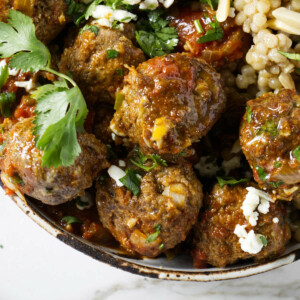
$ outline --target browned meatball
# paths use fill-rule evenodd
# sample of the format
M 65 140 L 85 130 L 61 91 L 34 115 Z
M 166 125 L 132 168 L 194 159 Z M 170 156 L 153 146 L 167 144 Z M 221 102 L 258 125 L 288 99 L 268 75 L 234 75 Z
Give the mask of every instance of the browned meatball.
M 37 38 L 46 44 L 53 40 L 57 36 L 67 23 L 69 18 L 66 14 L 67 10 L 67 6 L 64 0 L 40 0 L 28 1 L 6 0 L 0 0 L 0 21 L 5 22 L 7 21 L 8 14 L 10 9 L 14 9 L 20 11 L 25 14 L 32 18 L 33 22 L 35 25 Z
M 50 168 L 41 166 L 42 151 L 36 148 L 32 131 L 33 123 L 32 125 L 33 118 L 27 118 L 19 122 L 11 129 L 7 138 L 0 162 L 0 169 L 11 178 L 12 181 L 18 185 L 18 189 L 23 193 L 50 205 L 57 205 L 68 201 L 84 193 L 85 189 L 91 186 L 93 181 L 98 174 L 100 170 L 108 166 L 106 159 L 106 147 L 91 134 L 83 133 L 78 136 L 78 141 L 82 150 L 74 165 L 67 167 Z
M 79 33 L 72 46 L 66 49 L 63 54 L 59 67 L 62 72 L 70 72 L 80 87 L 86 99 L 90 103 L 97 101 L 104 101 L 114 103 L 114 94 L 118 87 L 122 87 L 123 77 L 129 72 L 125 66 L 136 66 L 145 60 L 143 52 L 135 46 L 132 41 L 134 38 L 134 24 L 126 24 L 123 31 L 116 30 L 104 27 L 98 26 L 98 35 L 89 30 Z M 119 52 L 115 58 L 109 58 L 108 50 L 113 50 Z
M 134 196 L 128 189 L 123 186 L 118 186 L 115 180 L 109 177 L 103 183 L 98 185 L 97 192 L 96 201 L 101 221 L 104 227 L 108 228 L 113 235 L 120 243 L 124 247 L 130 251 L 136 252 L 144 256 L 154 257 L 167 250 L 174 247 L 179 243 L 185 240 L 188 233 L 191 228 L 196 221 L 199 210 L 202 204 L 202 186 L 193 172 L 192 167 L 188 164 L 165 167 L 159 166 L 143 175 L 141 179 L 140 192 L 139 196 Z
M 125 80 L 125 85 L 122 92 L 125 96 L 125 100 L 115 114 L 110 127 L 117 135 L 128 136 L 132 142 L 138 144 L 144 153 L 155 152 L 162 154 L 177 154 L 187 148 L 207 134 L 210 129 L 217 120 L 225 108 L 226 97 L 223 90 L 220 76 L 213 68 L 203 61 L 181 54 L 171 54 L 161 57 L 156 57 L 143 63 L 136 69 L 132 68 Z
M 254 178 L 262 188 L 273 189 L 272 194 L 275 198 L 288 200 L 295 199 L 300 196 L 300 97 L 295 91 L 289 90 L 282 90 L 277 95 L 269 93 L 247 103 L 247 111 L 242 121 L 240 132 L 240 142 L 244 153 L 254 173 Z
M 215 16 L 216 12 L 212 10 L 209 6 L 198 2 L 188 7 L 182 7 L 180 6 L 172 9 L 168 19 L 171 21 L 170 26 L 174 27 L 178 30 L 179 38 L 178 51 L 189 52 L 194 56 L 203 58 L 206 61 L 214 66 L 220 66 L 238 59 L 242 58 L 248 48 L 250 47 L 249 38 L 247 34 L 243 32 L 242 28 L 236 25 L 233 18 L 228 17 L 226 21 L 220 24 L 220 27 L 223 32 L 223 37 L 219 40 L 208 42 L 197 43 L 198 39 L 205 35 L 207 31 L 212 29 L 210 23 L 215 23 Z M 198 33 L 194 21 L 198 19 L 203 30 L 203 33 Z
M 242 206 L 248 192 L 245 185 L 240 185 L 233 187 L 226 185 L 222 188 L 216 183 L 211 193 L 205 196 L 204 203 L 206 209 L 201 213 L 199 222 L 195 225 L 194 230 L 193 248 L 192 252 L 195 268 L 201 268 L 205 267 L 207 263 L 217 267 L 224 267 L 227 265 L 233 264 L 238 261 L 252 258 L 256 261 L 261 261 L 272 258 L 281 254 L 284 250 L 285 244 L 290 240 L 290 231 L 288 226 L 284 219 L 284 211 L 280 204 L 270 202 L 269 210 L 266 214 L 260 213 L 255 227 L 248 222 L 243 213 Z M 241 249 L 242 245 L 237 234 L 234 233 L 237 225 L 245 226 L 245 230 L 249 233 L 253 230 L 258 239 L 263 236 L 264 244 L 261 244 L 262 249 L 256 254 L 246 252 Z

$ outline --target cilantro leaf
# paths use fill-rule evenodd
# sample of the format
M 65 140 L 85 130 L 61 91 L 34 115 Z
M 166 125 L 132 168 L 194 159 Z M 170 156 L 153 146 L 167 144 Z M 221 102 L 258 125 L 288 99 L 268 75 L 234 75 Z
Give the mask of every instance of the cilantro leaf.
M 178 33 L 175 27 L 169 27 L 169 21 L 162 17 L 164 11 L 161 9 L 157 9 L 157 10 L 149 12 L 146 19 L 142 19 L 139 23 L 137 27 L 137 31 L 135 32 L 137 41 L 140 46 L 144 52 L 146 54 L 150 57 L 161 56 L 173 52 L 178 43 Z
M 218 182 L 220 187 L 222 188 L 226 185 L 234 186 L 244 182 L 248 182 L 249 180 L 248 178 L 244 178 L 237 180 L 235 178 L 231 177 L 227 177 L 221 178 L 222 177 L 217 177 Z
M 66 222 L 66 225 L 69 225 L 73 223 L 83 223 L 82 221 L 77 218 L 73 216 L 66 216 L 62 218 L 62 221 Z
M 250 123 L 252 119 L 252 112 L 250 107 L 247 103 L 246 108 L 246 119 L 248 123 Z
M 257 170 L 259 177 L 262 181 L 266 181 L 266 180 L 268 176 L 267 172 L 262 168 L 261 167 L 257 165 L 256 167 L 255 165 L 255 170 Z
M 79 34 L 81 34 L 85 31 L 89 30 L 95 34 L 96 36 L 98 35 L 98 31 L 99 31 L 98 27 L 94 25 L 85 25 L 79 32 Z
M 0 68 L 0 91 L 2 87 L 3 87 L 7 80 L 9 76 L 9 69 L 7 65 L 6 65 Z
M 257 131 L 256 135 L 260 134 L 264 132 L 265 132 L 269 133 L 271 137 L 276 137 L 278 132 L 277 131 L 277 127 L 278 125 L 273 121 L 275 120 L 268 120 L 265 124 L 261 126 L 261 128 Z
M 297 147 L 297 148 L 292 151 L 294 152 L 292 152 L 294 157 L 300 162 L 300 146 Z
M 281 162 L 279 161 L 275 161 L 274 163 L 274 167 L 277 168 L 279 168 L 281 166 Z
M 216 19 L 215 22 L 211 22 L 210 25 L 212 29 L 207 30 L 206 33 L 197 40 L 197 43 L 202 44 L 202 43 L 206 43 L 218 40 L 218 41 L 222 40 L 223 36 L 224 36 L 224 32 L 220 24 Z
M 73 165 L 77 156 L 81 153 L 81 149 L 78 143 L 76 130 L 80 132 L 83 130 L 83 124 L 88 112 L 84 99 L 78 87 L 76 86 L 70 89 L 62 87 L 60 83 L 55 82 L 51 91 L 45 93 L 39 92 L 40 97 L 35 99 L 38 101 L 35 111 L 36 115 L 34 122 L 35 126 L 34 130 L 34 134 L 36 137 L 36 146 L 42 150 L 44 150 L 44 154 L 42 158 L 42 165 L 58 167 L 59 165 L 68 166 Z M 51 88 L 48 86 L 42 88 L 45 90 Z
M 118 57 L 119 53 L 119 52 L 113 49 L 108 49 L 107 52 L 107 56 L 109 59 L 113 59 Z
M 296 53 L 291 53 L 285 52 L 278 50 L 279 53 L 285 57 L 289 59 L 294 60 L 300 61 L 300 54 Z
M 284 182 L 282 180 L 278 180 L 277 182 L 268 181 L 267 183 L 273 186 L 273 188 L 278 188 L 279 185 L 284 185 Z
M 135 196 L 139 196 L 140 192 L 140 188 L 141 180 L 137 175 L 137 172 L 133 169 L 129 169 L 125 170 L 126 175 L 120 179 L 120 183 L 121 181 L 127 189 L 128 188 Z
M 13 106 L 16 100 L 16 94 L 14 93 L 1 93 L 0 96 L 0 108 L 2 116 L 6 117 L 10 117 L 12 113 Z
M 264 235 L 260 235 L 259 237 L 264 247 L 266 247 L 268 243 L 266 237 Z
M 35 72 L 45 67 L 50 65 L 51 57 L 50 53 L 46 46 L 36 38 L 35 29 L 32 19 L 19 12 L 14 10 L 10 10 L 9 15 L 8 24 L 0 22 L 0 58 L 6 58 L 11 57 L 9 64 L 10 67 L 26 72 L 31 71 Z
M 167 166 L 167 165 L 166 161 L 162 159 L 159 155 L 155 154 L 149 155 L 148 156 L 143 154 L 138 148 L 136 148 L 132 159 L 130 159 L 131 163 L 132 163 L 136 166 L 146 171 L 147 172 L 157 167 L 158 165 Z M 150 160 L 152 161 L 152 165 L 150 166 L 145 166 L 145 163 Z
M 152 234 L 147 237 L 146 242 L 146 243 L 150 243 L 155 241 L 158 237 L 161 232 L 161 226 L 162 225 L 158 224 L 154 226 L 155 231 L 156 229 L 155 233 Z

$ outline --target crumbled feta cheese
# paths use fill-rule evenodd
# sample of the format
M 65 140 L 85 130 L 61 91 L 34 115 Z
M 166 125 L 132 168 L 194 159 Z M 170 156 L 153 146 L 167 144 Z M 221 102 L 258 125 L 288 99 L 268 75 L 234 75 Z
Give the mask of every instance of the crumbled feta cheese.
M 214 158 L 210 156 L 202 156 L 201 158 L 200 156 L 199 162 L 193 167 L 199 172 L 200 176 L 205 177 L 212 177 L 216 175 L 216 174 L 220 169 L 218 165 L 217 164 L 216 158 Z
M 117 134 L 113 133 L 110 135 L 112 136 L 112 140 L 115 141 L 116 135 Z
M 276 217 L 274 218 L 273 219 L 273 223 L 277 224 L 279 221 L 280 220 Z
M 114 165 L 113 165 L 108 169 L 108 173 L 111 178 L 114 179 L 117 185 L 117 186 L 122 187 L 123 185 L 123 183 L 119 181 L 120 179 L 126 175 L 126 173 L 120 168 Z
M 260 238 L 261 234 L 255 234 L 253 230 L 249 231 L 248 234 L 245 229 L 246 225 L 241 225 L 237 224 L 235 228 L 234 233 L 235 234 L 239 237 L 239 242 L 243 251 L 251 254 L 255 254 L 259 253 L 262 249 L 263 248 L 263 244 Z
M 25 88 L 27 92 L 28 91 L 29 92 L 31 90 L 35 87 L 35 85 L 32 80 L 31 78 L 29 81 L 16 81 L 15 84 L 14 82 L 15 86 Z
M 119 160 L 119 167 L 125 167 L 126 165 L 125 161 L 123 160 Z
M 159 5 L 158 0 L 146 0 L 142 2 L 141 3 L 139 7 L 141 10 L 155 10 L 158 6 Z
M 2 68 L 6 66 L 7 64 L 6 65 L 6 60 L 1 60 L 0 63 L 0 68 Z
M 240 156 L 234 156 L 234 157 L 228 160 L 226 160 L 222 162 L 222 166 L 226 174 L 227 175 L 228 175 L 230 171 L 236 169 L 240 167 L 240 158 L 241 160 Z
M 136 15 L 124 10 L 114 10 L 111 8 L 107 6 L 103 5 L 97 5 L 95 9 L 92 14 L 92 16 L 95 20 L 92 22 L 107 27 L 112 27 L 114 22 L 117 21 L 123 23 L 128 23 L 132 20 L 136 20 L 137 16 Z M 123 30 L 123 24 L 120 24 L 120 29 Z
M 174 2 L 174 0 L 159 0 L 159 2 L 163 4 L 165 8 L 169 8 Z
M 257 225 L 258 216 L 258 212 L 255 211 L 257 207 L 259 212 L 264 214 L 268 213 L 270 205 L 268 201 L 272 201 L 271 197 L 266 193 L 253 187 L 248 187 L 246 188 L 248 192 L 243 203 L 241 208 L 245 217 L 253 227 Z
M 169 8 L 174 2 L 174 0 L 124 0 L 123 2 L 126 4 L 133 5 L 140 4 L 139 8 L 143 10 L 148 9 L 148 10 L 152 10 L 156 9 L 159 5 L 159 3 L 163 4 L 165 8 Z

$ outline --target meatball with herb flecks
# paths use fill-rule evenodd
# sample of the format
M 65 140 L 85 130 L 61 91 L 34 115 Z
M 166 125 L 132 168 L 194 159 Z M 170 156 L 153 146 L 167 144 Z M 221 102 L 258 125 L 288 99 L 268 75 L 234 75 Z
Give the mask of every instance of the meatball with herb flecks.
M 281 90 L 278 94 L 268 93 L 254 100 L 248 101 L 246 113 L 243 118 L 240 130 L 240 142 L 244 153 L 253 171 L 254 178 L 262 188 L 268 189 L 272 189 L 272 195 L 276 198 L 284 200 L 290 200 L 298 198 L 300 194 L 300 97 L 295 91 L 289 90 Z
M 224 93 L 220 76 L 215 70 L 204 61 L 196 59 L 184 54 L 171 54 L 161 57 L 156 57 L 140 64 L 138 68 L 131 68 L 129 73 L 125 80 L 125 84 L 123 89 L 124 99 L 121 105 L 115 114 L 110 126 L 113 132 L 120 136 L 128 136 L 131 142 L 138 144 L 144 153 L 158 153 L 159 155 L 178 154 L 206 135 L 225 109 L 226 97 Z
M 57 205 L 71 200 L 83 194 L 85 189 L 91 187 L 94 180 L 100 171 L 109 166 L 106 159 L 107 151 L 105 146 L 91 134 L 83 133 L 78 135 L 78 141 L 82 151 L 72 166 L 66 167 L 61 166 L 57 168 L 50 167 L 42 167 L 42 151 L 36 148 L 33 133 L 32 135 L 33 125 L 33 118 L 28 118 L 20 121 L 14 125 L 8 133 L 8 135 L 3 145 L 2 154 L 0 161 L 0 168 L 2 173 L 6 174 L 11 182 L 17 186 L 18 190 L 25 194 L 37 199 L 46 204 L 53 205 Z
M 134 38 L 134 24 L 125 24 L 124 31 L 103 27 L 95 24 L 90 26 L 95 30 L 81 30 L 71 47 L 65 49 L 59 65 L 60 71 L 64 73 L 70 72 L 76 82 L 82 91 L 88 103 L 103 102 L 114 103 L 115 93 L 118 88 L 122 87 L 123 79 L 128 72 L 127 66 L 136 66 L 145 60 L 142 50 L 136 47 L 133 42 Z
M 274 204 L 268 194 L 255 188 L 253 184 L 243 184 L 232 186 L 226 185 L 222 187 L 216 183 L 211 193 L 206 195 L 204 199 L 204 210 L 200 215 L 198 223 L 194 227 L 194 233 L 192 254 L 195 268 L 201 268 L 205 267 L 209 264 L 218 267 L 224 267 L 242 260 L 253 258 L 256 261 L 263 261 L 277 256 L 283 253 L 285 246 L 290 238 L 290 229 L 284 219 L 284 211 L 283 206 L 278 202 Z
M 119 166 L 112 165 L 108 170 L 109 175 L 102 183 L 98 183 L 96 201 L 101 222 L 113 235 L 125 249 L 149 257 L 156 257 L 161 253 L 176 246 L 176 245 L 185 240 L 188 233 L 196 221 L 199 210 L 202 204 L 202 186 L 193 172 L 192 168 L 189 164 L 169 166 L 158 165 L 155 167 L 151 166 L 151 160 L 148 161 L 145 167 L 148 171 L 138 168 L 128 161 L 119 161 Z M 125 175 L 125 181 L 121 179 Z

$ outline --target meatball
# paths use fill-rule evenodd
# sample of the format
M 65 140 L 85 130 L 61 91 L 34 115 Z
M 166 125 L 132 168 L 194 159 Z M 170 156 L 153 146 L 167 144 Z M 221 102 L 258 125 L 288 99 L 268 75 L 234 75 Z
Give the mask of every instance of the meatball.
M 243 32 L 242 28 L 236 25 L 234 18 L 227 17 L 227 20 L 219 25 L 223 35 L 220 40 L 216 40 L 209 42 L 198 43 L 199 38 L 205 35 L 207 31 L 212 29 L 211 23 L 215 23 L 215 14 L 217 13 L 208 6 L 200 3 L 191 7 L 180 7 L 173 9 L 171 13 L 168 17 L 171 26 L 177 29 L 179 36 L 179 42 L 177 48 L 178 51 L 191 53 L 194 56 L 203 58 L 206 61 L 214 66 L 222 66 L 225 64 L 242 58 L 246 51 L 250 46 L 250 40 L 248 35 Z M 202 34 L 198 32 L 195 25 L 195 20 L 199 20 L 199 21 L 203 30 Z
M 300 97 L 295 91 L 289 90 L 282 90 L 277 94 L 269 93 L 262 96 L 247 103 L 247 111 L 243 118 L 240 130 L 240 142 L 244 153 L 253 171 L 254 178 L 262 188 L 272 189 L 272 194 L 275 198 L 287 200 L 295 199 L 300 196 L 300 159 L 299 155 L 300 149 Z
M 93 103 L 97 101 L 104 101 L 114 103 L 114 94 L 118 87 L 122 86 L 124 75 L 128 74 L 127 65 L 136 66 L 145 60 L 145 56 L 141 50 L 134 46 L 133 42 L 134 36 L 134 24 L 125 24 L 124 31 L 121 31 L 99 26 L 97 34 L 89 30 L 85 30 L 78 35 L 71 47 L 65 49 L 61 59 L 59 67 L 62 73 L 70 72 L 82 91 L 86 99 L 89 103 Z M 115 56 L 109 56 L 109 50 L 114 50 Z
M 270 207 L 264 211 L 259 206 L 257 210 L 265 213 L 259 213 L 256 225 L 251 225 L 249 221 L 245 218 L 243 211 L 243 206 L 246 202 L 246 195 L 250 193 L 247 189 L 246 185 L 240 185 L 233 187 L 226 185 L 221 188 L 217 183 L 211 193 L 205 196 L 204 203 L 206 208 L 200 215 L 200 219 L 194 228 L 193 247 L 192 253 L 195 267 L 200 268 L 205 267 L 207 263 L 217 267 L 224 267 L 238 261 L 252 258 L 256 261 L 261 261 L 272 258 L 281 254 L 290 238 L 290 231 L 288 226 L 284 219 L 284 210 L 279 203 L 268 202 Z M 244 228 L 248 234 L 248 239 L 241 241 L 237 228 Z M 253 243 L 258 244 L 260 249 L 253 250 Z M 260 198 L 260 205 L 266 200 Z M 254 242 L 251 238 L 251 235 L 255 235 Z M 263 192 L 254 188 L 254 190 L 264 194 Z
M 35 147 L 34 137 L 32 133 L 33 125 L 33 118 L 27 118 L 15 124 L 10 131 L 6 140 L 4 150 L 3 148 L 0 164 L 0 169 L 11 178 L 11 181 L 17 184 L 19 190 L 23 193 L 50 205 L 57 205 L 73 199 L 78 196 L 83 194 L 85 189 L 91 187 L 93 181 L 98 174 L 100 170 L 108 166 L 106 159 L 106 147 L 91 134 L 83 133 L 78 135 L 78 141 L 82 150 L 74 165 L 67 167 L 50 168 L 41 166 L 42 151 Z
M 98 185 L 97 190 L 96 202 L 101 222 L 113 235 L 120 243 L 124 247 L 130 251 L 150 257 L 154 257 L 165 251 L 174 247 L 179 243 L 185 240 L 187 235 L 191 228 L 195 224 L 202 202 L 202 186 L 193 172 L 191 165 L 185 164 L 165 167 L 159 166 L 144 174 L 141 179 L 140 188 L 140 194 L 136 197 L 126 188 L 117 184 L 115 180 L 109 177 L 100 185 Z M 119 168 L 113 165 L 109 170 L 110 173 L 111 168 Z
M 138 143 L 143 153 L 155 152 L 161 154 L 178 154 L 206 135 L 225 108 L 226 99 L 220 76 L 212 67 L 202 60 L 195 59 L 183 54 L 171 54 L 161 57 L 156 57 L 143 63 L 136 69 L 132 68 L 125 80 L 125 84 L 122 92 L 125 98 L 121 106 L 116 112 L 111 123 L 110 127 L 118 136 L 128 136 L 132 143 Z
M 31 17 L 36 28 L 36 35 L 38 39 L 47 44 L 55 38 L 69 21 L 69 18 L 66 14 L 67 10 L 67 6 L 64 0 L 36 0 L 32 1 L 0 0 L 0 21 L 5 22 L 7 21 L 8 15 L 10 9 L 14 9 L 20 11 L 25 14 Z M 26 5 L 23 5 L 25 1 Z

